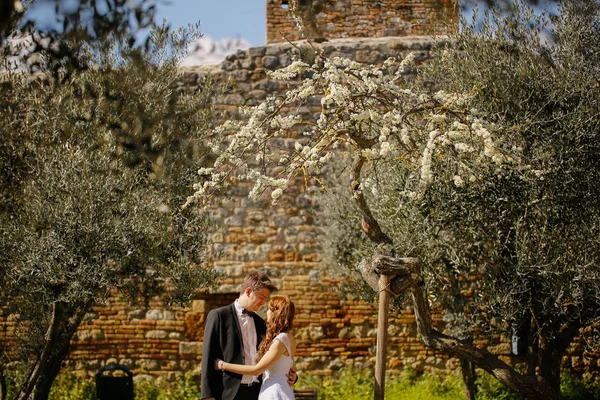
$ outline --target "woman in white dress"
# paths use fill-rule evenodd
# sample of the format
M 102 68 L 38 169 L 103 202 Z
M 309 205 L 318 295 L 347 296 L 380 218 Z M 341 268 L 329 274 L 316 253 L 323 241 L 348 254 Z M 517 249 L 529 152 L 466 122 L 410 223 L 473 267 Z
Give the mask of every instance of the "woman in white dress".
M 273 296 L 269 303 L 267 314 L 267 332 L 259 347 L 256 365 L 252 366 L 227 363 L 219 359 L 215 360 L 215 368 L 239 374 L 257 376 L 263 373 L 263 379 L 259 397 L 259 400 L 294 400 L 293 388 L 288 384 L 287 374 L 294 363 L 296 347 L 296 342 L 291 332 L 295 313 L 294 304 L 284 296 Z

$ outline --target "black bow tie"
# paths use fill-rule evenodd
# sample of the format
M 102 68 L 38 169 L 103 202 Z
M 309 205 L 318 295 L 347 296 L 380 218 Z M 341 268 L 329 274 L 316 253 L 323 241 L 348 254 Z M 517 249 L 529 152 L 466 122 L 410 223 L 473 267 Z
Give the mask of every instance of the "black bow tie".
M 249 311 L 245 309 L 243 309 L 242 312 L 242 314 L 247 314 L 247 315 L 252 317 L 256 314 L 253 312 Z

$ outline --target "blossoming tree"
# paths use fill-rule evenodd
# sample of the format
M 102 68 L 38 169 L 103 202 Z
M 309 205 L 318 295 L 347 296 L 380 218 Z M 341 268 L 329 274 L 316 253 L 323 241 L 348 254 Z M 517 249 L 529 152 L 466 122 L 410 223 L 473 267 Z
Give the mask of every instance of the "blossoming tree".
M 282 96 L 269 98 L 257 107 L 243 108 L 244 119 L 223 124 L 213 145 L 219 156 L 212 168 L 198 171 L 204 177 L 187 203 L 209 202 L 212 194 L 238 179 L 255 182 L 251 197 L 269 194 L 275 204 L 298 176 L 328 188 L 329 169 L 337 158 L 352 175 L 345 195 L 354 202 L 361 219 L 360 226 L 374 246 L 372 254 L 358 265 L 361 273 L 376 291 L 377 276 L 401 264 L 399 257 L 408 247 L 397 242 L 394 225 L 399 221 L 417 221 L 416 217 L 401 217 L 416 212 L 422 230 L 418 238 L 428 242 L 418 250 L 440 253 L 437 260 L 456 270 L 480 263 L 486 300 L 489 315 L 502 315 L 506 324 L 528 315 L 538 329 L 532 346 L 538 346 L 526 375 L 519 374 L 496 356 L 453 335 L 443 334 L 432 327 L 429 301 L 441 296 L 442 284 L 431 284 L 437 271 L 429 265 L 406 267 L 405 273 L 391 281 L 390 289 L 396 296 L 407 291 L 412 297 L 420 339 L 429 347 L 471 362 L 520 394 L 531 399 L 558 399 L 561 357 L 579 330 L 597 319 L 598 235 L 592 216 L 597 215 L 597 204 L 586 199 L 597 190 L 591 182 L 598 176 L 596 147 L 589 145 L 595 134 L 597 97 L 592 90 L 574 90 L 575 75 L 592 86 L 597 79 L 595 31 L 599 13 L 597 2 L 564 2 L 552 32 L 557 44 L 544 43 L 544 25 L 538 17 L 518 6 L 513 16 L 497 14 L 485 23 L 483 35 L 470 28 L 459 35 L 456 46 L 443 50 L 426 76 L 447 89 L 431 92 L 430 81 L 409 83 L 404 76 L 413 63 L 412 56 L 388 60 L 380 67 L 365 65 L 344 59 L 319 57 L 311 64 L 299 60 L 272 75 L 272 79 L 289 81 L 291 89 Z M 321 111 L 313 123 L 300 117 L 298 110 L 304 104 L 320 101 Z M 296 141 L 294 146 L 279 146 L 282 138 Z M 417 231 L 405 230 L 404 238 Z
M 195 186 L 196 192 L 188 200 L 188 205 L 197 202 L 208 204 L 213 194 L 227 186 L 233 180 L 248 180 L 256 182 L 249 195 L 254 198 L 268 191 L 274 203 L 282 196 L 289 183 L 300 173 L 307 181 L 313 179 L 325 186 L 326 182 L 320 173 L 333 158 L 346 155 L 352 158 L 353 179 L 348 192 L 362 213 L 362 227 L 377 249 L 373 258 L 364 264 L 363 273 L 368 281 L 396 259 L 393 243 L 371 211 L 365 192 L 376 187 L 377 167 L 389 163 L 401 163 L 411 166 L 416 173 L 406 179 L 406 188 L 400 196 L 408 202 L 422 198 L 430 185 L 438 180 L 451 180 L 458 187 L 480 180 L 489 173 L 503 174 L 516 168 L 526 168 L 519 151 L 501 140 L 504 128 L 488 120 L 471 107 L 471 100 L 475 93 L 448 93 L 440 91 L 434 94 L 408 89 L 402 76 L 413 63 L 413 55 L 400 60 L 389 59 L 380 67 L 364 65 L 342 58 L 317 58 L 313 66 L 298 60 L 286 68 L 272 73 L 271 78 L 290 81 L 302 75 L 307 77 L 282 97 L 267 98 L 261 105 L 241 110 L 247 118 L 237 121 L 229 121 L 219 128 L 213 151 L 219 155 L 213 167 L 197 171 L 206 179 Z M 536 378 L 522 376 L 490 353 L 437 331 L 433 328 L 421 270 L 415 269 L 407 272 L 403 278 L 392 281 L 391 290 L 396 296 L 407 290 L 412 293 L 420 336 L 426 345 L 451 355 L 469 359 L 520 393 L 530 398 L 555 398 L 548 385 Z M 314 124 L 308 125 L 292 110 L 315 96 L 321 97 L 321 114 Z M 291 136 L 300 124 L 302 133 L 291 151 L 272 147 L 273 139 Z M 265 174 L 267 166 L 275 167 L 276 174 Z

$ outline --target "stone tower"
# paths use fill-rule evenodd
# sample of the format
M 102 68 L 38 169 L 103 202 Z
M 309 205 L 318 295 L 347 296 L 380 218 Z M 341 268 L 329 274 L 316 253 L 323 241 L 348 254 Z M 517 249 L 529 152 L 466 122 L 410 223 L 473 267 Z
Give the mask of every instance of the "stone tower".
M 316 41 L 337 38 L 381 37 L 446 34 L 456 29 L 459 13 L 457 0 L 296 0 L 299 8 L 299 16 L 304 22 L 304 38 L 290 11 L 291 0 L 267 0 L 266 6 L 267 36 L 267 44 L 302 39 L 307 37 Z

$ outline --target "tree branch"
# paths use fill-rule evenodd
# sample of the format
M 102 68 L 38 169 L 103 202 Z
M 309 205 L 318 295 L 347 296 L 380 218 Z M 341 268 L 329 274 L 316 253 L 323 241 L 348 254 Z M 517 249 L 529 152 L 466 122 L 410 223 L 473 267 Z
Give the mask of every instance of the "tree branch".
M 64 305 L 62 302 L 56 301 L 52 305 L 52 315 L 50 323 L 46 333 L 44 346 L 42 352 L 37 360 L 24 384 L 21 386 L 20 390 L 15 399 L 18 400 L 27 400 L 29 397 L 37 382 L 45 364 L 50 357 L 59 333 L 59 329 L 62 318 L 62 312 Z
M 383 273 L 394 275 L 390 287 L 393 295 L 398 296 L 409 290 L 413 301 L 416 322 L 420 340 L 428 347 L 442 352 L 448 355 L 470 361 L 478 367 L 488 372 L 504 385 L 528 399 L 535 400 L 558 400 L 558 395 L 542 377 L 533 377 L 521 375 L 495 355 L 484 349 L 479 348 L 467 342 L 444 334 L 436 330 L 433 326 L 424 280 L 418 262 L 408 262 L 404 259 L 396 258 L 393 253 L 392 241 L 381 229 L 380 225 L 373 215 L 360 187 L 360 181 L 361 171 L 365 161 L 364 157 L 359 156 L 353 170 L 352 196 L 363 215 L 361 227 L 375 246 L 375 255 L 369 260 L 364 260 L 359 264 L 359 269 L 365 280 L 372 287 L 379 291 L 377 284 L 379 275 Z
M 361 171 L 366 159 L 361 155 L 359 155 L 353 167 L 353 180 L 352 184 L 353 198 L 363 215 L 363 218 L 361 222 L 361 228 L 369 238 L 375 245 L 391 245 L 392 243 L 391 239 L 383 232 L 378 222 L 373 215 L 366 200 L 360 184 L 361 180 Z
M 4 372 L 4 368 L 3 365 L 0 365 L 0 400 L 6 400 L 7 396 L 7 392 L 6 379 Z

